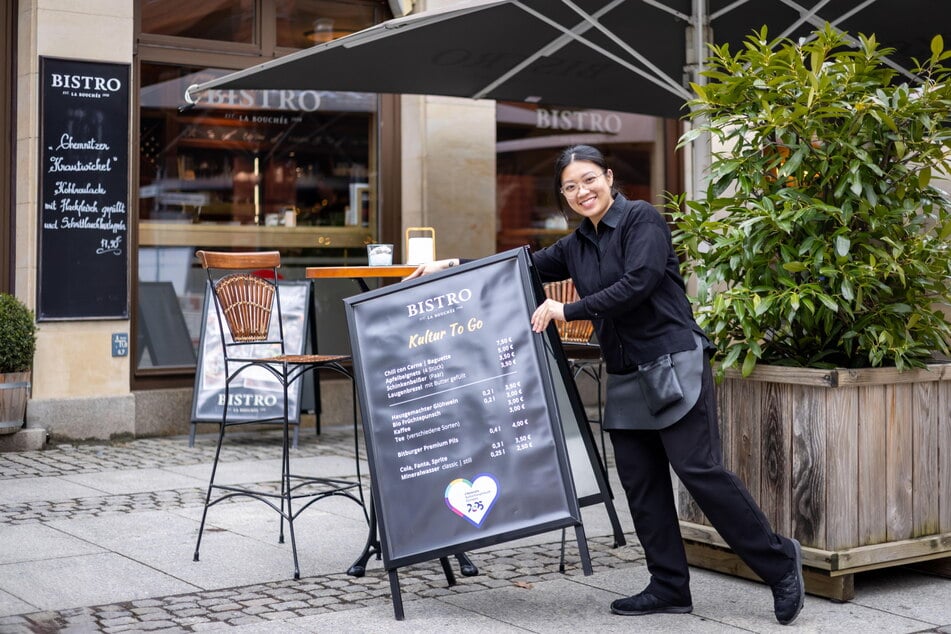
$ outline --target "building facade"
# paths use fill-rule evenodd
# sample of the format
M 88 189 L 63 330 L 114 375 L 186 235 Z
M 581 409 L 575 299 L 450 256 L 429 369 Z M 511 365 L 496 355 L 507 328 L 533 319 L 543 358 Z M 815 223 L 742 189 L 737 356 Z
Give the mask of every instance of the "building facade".
M 27 424 L 65 439 L 182 433 L 188 429 L 205 299 L 203 276 L 194 258 L 195 249 L 281 250 L 286 280 L 301 280 L 308 265 L 365 264 L 367 242 L 394 242 L 399 260 L 408 227 L 433 227 L 437 257 L 479 257 L 521 245 L 544 246 L 572 229 L 576 221 L 559 214 L 551 185 L 551 164 L 560 147 L 584 141 L 604 147 L 627 194 L 659 202 L 661 191 L 682 189 L 681 173 L 672 151 L 678 122 L 639 115 L 443 97 L 324 91 L 213 91 L 196 105 L 183 101 L 187 86 L 371 26 L 405 9 L 420 10 L 447 5 L 452 1 L 318 0 L 92 0 L 80 4 L 58 0 L 16 0 L 3 6 L 5 76 L 0 82 L 0 112 L 10 132 L 0 146 L 0 194 L 7 203 L 0 215 L 0 289 L 16 294 L 37 312 L 39 332 Z M 323 419 L 330 422 L 349 413 L 349 389 L 330 381 L 321 387 Z M 114 294 L 111 306 L 99 304 L 100 295 Z

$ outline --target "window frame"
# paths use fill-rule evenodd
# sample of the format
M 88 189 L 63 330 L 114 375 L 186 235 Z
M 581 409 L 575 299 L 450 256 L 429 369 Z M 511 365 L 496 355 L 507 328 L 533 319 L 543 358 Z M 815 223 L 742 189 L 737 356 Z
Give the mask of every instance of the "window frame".
M 134 84 L 131 125 L 133 132 L 132 156 L 137 156 L 141 149 L 138 133 L 141 121 L 140 85 L 142 63 L 151 63 L 241 70 L 302 49 L 276 46 L 277 24 L 276 0 L 255 0 L 254 42 L 250 44 L 142 33 L 141 3 L 136 0 L 133 12 L 135 31 L 132 63 Z M 389 164 L 400 157 L 399 110 L 399 97 L 390 95 L 380 95 L 373 135 L 375 139 L 374 156 L 378 173 L 377 180 L 376 231 L 380 241 L 398 243 L 401 229 L 400 169 L 383 170 L 379 168 L 382 160 Z M 192 387 L 196 369 L 166 367 L 138 369 L 133 361 L 130 365 L 130 382 L 132 390 Z M 130 240 L 133 253 L 139 254 L 139 209 L 138 196 L 130 196 Z M 393 16 L 385 0 L 351 0 L 359 3 L 373 6 L 377 23 Z M 137 308 L 138 284 L 138 257 L 133 257 L 130 263 L 132 305 Z M 131 341 L 138 341 L 138 327 L 137 310 L 133 309 L 130 319 Z M 131 169 L 131 181 L 137 188 L 141 177 L 137 159 Z

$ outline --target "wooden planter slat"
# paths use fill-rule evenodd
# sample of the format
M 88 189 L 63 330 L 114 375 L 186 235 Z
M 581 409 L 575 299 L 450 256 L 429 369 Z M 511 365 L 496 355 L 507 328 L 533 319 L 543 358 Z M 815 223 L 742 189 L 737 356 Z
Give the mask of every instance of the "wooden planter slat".
M 725 464 L 742 478 L 778 533 L 799 538 L 807 552 L 806 565 L 840 577 L 863 570 L 951 556 L 951 364 L 935 364 L 927 369 L 902 372 L 893 369 L 825 370 L 761 366 L 746 380 L 730 370 L 718 388 L 718 405 Z M 703 544 L 719 548 L 723 544 L 709 538 L 714 532 L 687 492 L 679 491 L 681 525 L 693 527 L 684 534 L 693 563 L 716 568 L 724 556 L 702 551 Z M 816 584 L 814 570 L 812 591 L 841 599 L 852 587 L 851 580 Z M 736 570 L 734 561 L 722 571 Z
M 790 387 L 777 384 L 768 384 L 760 405 L 763 432 L 759 440 L 762 453 L 761 485 L 758 499 L 763 501 L 762 510 L 772 525 L 790 526 L 792 517 L 791 490 L 792 466 L 790 462 L 792 435 L 789 392 Z M 756 419 L 751 416 L 749 426 L 753 425 Z
M 817 391 L 813 388 L 795 385 L 790 388 L 793 412 L 792 477 L 791 481 L 793 506 L 792 529 L 788 534 L 794 535 L 802 542 L 821 548 L 826 548 L 826 536 L 825 532 L 827 509 L 825 504 L 826 462 L 826 447 L 824 411 L 817 396 Z
M 948 419 L 951 415 L 951 381 L 947 381 L 938 384 L 937 415 L 937 431 L 938 474 L 938 499 L 939 533 L 951 533 L 951 423 Z
M 935 535 L 926 537 L 834 551 L 803 546 L 803 562 L 804 566 L 823 571 L 831 575 L 836 576 L 915 562 L 946 558 L 948 550 L 951 550 L 951 535 Z M 728 549 L 726 544 L 714 529 L 710 526 L 681 521 L 681 530 L 683 538 L 692 542 L 703 543 L 719 548 Z
M 852 385 L 887 385 L 907 383 L 942 382 L 951 379 L 951 364 L 943 363 L 930 365 L 927 369 L 916 369 L 900 372 L 894 368 L 854 369 L 837 369 L 833 371 L 835 375 L 835 385 L 841 387 Z M 820 373 L 824 371 L 812 370 Z
M 858 450 L 859 475 L 858 482 L 858 492 L 852 491 L 858 503 L 858 542 L 851 545 L 886 542 L 886 499 L 880 495 L 871 495 L 863 492 L 882 492 L 886 491 L 887 475 L 884 467 L 886 460 L 886 400 L 884 391 L 867 387 L 859 387 L 859 406 L 858 429 L 859 433 Z M 849 547 L 844 544 L 840 547 Z
M 913 438 L 913 402 L 911 396 L 913 386 L 908 384 L 885 385 L 888 412 L 885 467 L 887 475 L 886 503 L 887 501 L 886 541 L 897 541 L 911 538 L 913 534 L 912 523 L 913 507 L 912 488 L 914 448 L 912 444 Z
M 860 480 L 860 468 L 858 444 L 859 432 L 859 397 L 858 390 L 827 390 L 829 396 L 826 407 L 828 447 L 850 447 L 849 451 L 827 452 L 825 461 L 827 472 L 827 503 L 831 516 L 827 524 L 827 548 L 837 549 L 850 547 L 859 543 L 859 509 L 858 498 L 854 493 L 856 485 Z
M 913 537 L 940 533 L 939 507 L 940 473 L 938 450 L 939 443 L 938 422 L 940 399 L 939 388 L 941 383 L 921 383 L 915 385 L 913 389 L 914 416 L 912 421 L 914 456 L 913 469 Z
M 761 423 L 763 418 L 762 401 L 754 396 L 758 387 L 743 383 L 738 385 L 734 391 L 733 406 L 740 406 L 744 411 L 739 415 L 731 415 L 730 420 L 734 421 L 732 432 L 733 446 L 732 458 L 733 470 L 744 482 L 755 483 L 755 490 L 751 491 L 755 499 L 763 500 L 761 491 L 762 483 L 760 468 L 761 459 Z

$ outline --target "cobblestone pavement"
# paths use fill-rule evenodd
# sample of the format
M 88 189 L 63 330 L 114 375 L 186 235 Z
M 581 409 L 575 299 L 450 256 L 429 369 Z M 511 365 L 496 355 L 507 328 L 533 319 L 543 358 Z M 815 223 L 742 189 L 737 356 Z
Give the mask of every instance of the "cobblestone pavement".
M 0 632 L 7 634 L 57 632 L 200 631 L 217 627 L 245 625 L 390 603 L 389 579 L 382 567 L 371 559 L 366 576 L 359 578 L 340 573 L 102 605 L 0 617 Z M 181 437 L 97 443 L 60 444 L 41 451 L 0 454 L 0 488 L 3 480 L 210 463 L 214 457 L 215 437 L 202 435 L 190 449 Z M 576 543 L 567 542 L 565 572 L 560 572 L 561 542 L 477 551 L 472 556 L 481 573 L 474 577 L 457 576 L 455 586 L 449 586 L 438 561 L 400 568 L 399 577 L 404 602 L 450 594 L 475 592 L 508 585 L 526 588 L 537 582 L 581 574 Z M 93 496 L 53 502 L 39 501 L 0 504 L 0 526 L 166 509 L 202 506 L 205 492 L 203 486 L 143 493 Z M 231 435 L 220 456 L 223 462 L 276 459 L 281 456 L 280 433 L 267 431 Z M 353 430 L 347 427 L 330 427 L 316 437 L 311 429 L 302 429 L 296 457 L 333 456 L 353 457 Z M 600 570 L 634 565 L 642 556 L 638 547 L 612 548 L 612 537 L 588 537 L 592 565 Z M 277 483 L 255 483 L 264 487 Z
M 0 618 L 0 631 L 10 634 L 50 632 L 200 631 L 226 625 L 237 626 L 372 606 L 390 604 L 389 579 L 382 569 L 375 570 L 371 568 L 365 577 L 357 578 L 341 573 L 217 590 L 184 594 L 53 612 L 40 612 Z M 579 565 L 568 563 L 564 573 L 559 572 L 560 542 L 476 552 L 472 557 L 481 572 L 477 577 L 457 577 L 457 585 L 449 586 L 438 562 L 403 567 L 398 571 L 403 601 L 481 591 L 508 585 L 530 589 L 533 583 L 582 574 Z M 609 536 L 588 539 L 593 568 L 600 570 L 633 566 L 643 556 L 637 547 L 613 548 Z M 578 562 L 577 547 L 568 545 L 566 562 Z
M 212 462 L 217 435 L 199 435 L 194 447 L 187 447 L 181 437 L 142 439 L 104 443 L 59 444 L 40 451 L 12 453 L 0 453 L 0 481 L 17 478 L 52 476 L 126 469 L 191 465 Z M 281 434 L 275 431 L 230 432 L 221 454 L 221 461 L 228 462 L 253 459 L 281 458 Z M 324 427 L 319 437 L 315 435 L 312 427 L 303 427 L 300 432 L 299 446 L 294 455 L 302 458 L 316 456 L 353 456 L 353 429 L 346 426 Z M 360 447 L 361 457 L 366 459 L 361 439 Z
M 213 461 L 216 437 L 199 436 L 194 447 L 188 447 L 182 438 L 146 439 L 106 444 L 63 444 L 41 451 L 0 454 L 0 480 L 34 477 L 48 477 L 116 470 L 209 464 Z M 0 503 L 0 525 L 68 519 L 84 516 L 99 516 L 115 513 L 202 506 L 206 490 L 203 486 L 184 489 L 79 498 L 56 502 L 36 501 L 17 503 Z M 279 459 L 281 455 L 281 437 L 279 432 L 230 433 L 219 458 L 224 463 L 251 460 Z M 320 437 L 305 437 L 303 431 L 294 458 L 322 456 L 353 457 L 352 429 L 344 427 L 334 427 L 325 430 Z M 277 483 L 256 483 L 258 489 L 275 488 Z M 360 456 L 365 460 L 362 443 Z

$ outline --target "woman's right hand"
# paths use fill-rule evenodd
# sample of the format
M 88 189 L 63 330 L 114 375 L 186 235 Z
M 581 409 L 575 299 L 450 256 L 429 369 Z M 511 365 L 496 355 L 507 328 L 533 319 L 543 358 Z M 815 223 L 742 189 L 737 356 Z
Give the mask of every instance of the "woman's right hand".
M 549 298 L 537 307 L 531 318 L 531 324 L 534 332 L 539 333 L 544 331 L 552 320 L 565 321 L 564 310 L 564 304 Z

